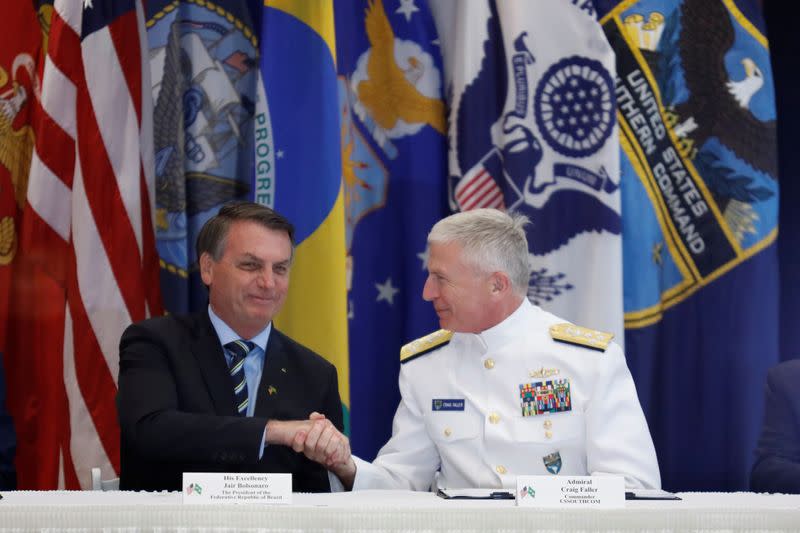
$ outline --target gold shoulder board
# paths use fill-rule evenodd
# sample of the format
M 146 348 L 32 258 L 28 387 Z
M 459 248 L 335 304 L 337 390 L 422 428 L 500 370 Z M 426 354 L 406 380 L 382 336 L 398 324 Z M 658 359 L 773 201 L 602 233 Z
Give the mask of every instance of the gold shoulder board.
M 453 332 L 442 329 L 417 339 L 403 346 L 400 353 L 401 364 L 406 363 L 435 349 L 446 345 L 452 339 Z
M 571 344 L 584 346 L 593 349 L 601 351 L 605 351 L 614 336 L 613 334 L 586 328 L 567 323 L 552 325 L 549 329 L 551 336 L 554 340 Z

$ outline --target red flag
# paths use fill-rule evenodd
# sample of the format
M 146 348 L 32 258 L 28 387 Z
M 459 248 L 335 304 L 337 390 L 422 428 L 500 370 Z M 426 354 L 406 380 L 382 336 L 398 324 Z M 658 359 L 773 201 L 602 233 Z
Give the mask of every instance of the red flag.
M 17 462 L 19 488 L 85 488 L 91 484 L 90 468 L 100 466 L 104 477 L 113 477 L 119 470 L 119 434 L 115 405 L 119 338 L 126 325 L 162 311 L 158 287 L 158 268 L 151 217 L 153 183 L 152 112 L 142 1 L 95 1 L 56 0 L 49 20 L 50 32 L 41 73 L 41 91 L 34 89 L 31 99 L 31 125 L 35 141 L 20 229 L 20 245 L 13 275 L 6 359 L 10 411 L 14 417 L 18 443 Z

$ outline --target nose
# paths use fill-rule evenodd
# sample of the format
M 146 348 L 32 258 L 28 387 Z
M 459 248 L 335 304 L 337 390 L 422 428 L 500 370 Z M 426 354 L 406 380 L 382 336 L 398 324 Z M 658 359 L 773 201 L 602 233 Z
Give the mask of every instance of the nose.
M 432 280 L 430 274 L 426 279 L 423 289 L 422 296 L 425 301 L 431 301 L 435 298 L 437 294 L 435 284 Z
M 261 274 L 257 277 L 259 287 L 270 289 L 274 287 L 275 283 L 274 275 L 271 269 L 265 268 Z

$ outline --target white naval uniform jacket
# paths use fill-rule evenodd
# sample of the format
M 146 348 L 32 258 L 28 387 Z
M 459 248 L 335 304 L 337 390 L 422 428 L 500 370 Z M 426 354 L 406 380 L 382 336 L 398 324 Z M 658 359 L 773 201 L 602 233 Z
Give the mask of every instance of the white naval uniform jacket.
M 548 327 L 564 321 L 526 301 L 510 316 L 496 326 L 480 334 L 455 333 L 449 343 L 401 365 L 399 381 L 401 400 L 394 419 L 392 436 L 371 464 L 355 457 L 357 471 L 353 489 L 394 488 L 429 491 L 438 470 L 437 486 L 450 488 L 487 487 L 515 488 L 517 475 L 550 475 L 543 458 L 558 451 L 562 464 L 558 475 L 623 474 L 627 488 L 660 488 L 660 476 L 654 446 L 621 348 L 613 342 L 604 352 L 552 340 Z M 564 378 L 570 381 L 571 411 L 523 416 L 519 385 Z M 433 400 L 455 400 L 456 407 L 463 398 L 463 410 L 434 410 Z M 549 377 L 534 377 L 542 374 L 559 372 Z

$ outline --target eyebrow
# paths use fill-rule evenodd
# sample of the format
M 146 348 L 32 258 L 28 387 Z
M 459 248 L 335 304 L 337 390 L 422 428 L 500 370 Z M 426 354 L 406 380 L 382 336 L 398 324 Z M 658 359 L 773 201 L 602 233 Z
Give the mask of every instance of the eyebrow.
M 239 262 L 250 261 L 256 262 L 262 264 L 264 263 L 264 261 L 258 257 L 250 253 L 246 253 L 241 257 L 237 259 Z
M 241 262 L 245 262 L 250 261 L 258 263 L 260 265 L 264 265 L 266 261 L 251 253 L 247 252 L 236 261 Z M 287 266 L 287 267 L 291 265 L 291 257 L 284 260 L 274 263 L 273 266 Z

